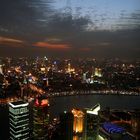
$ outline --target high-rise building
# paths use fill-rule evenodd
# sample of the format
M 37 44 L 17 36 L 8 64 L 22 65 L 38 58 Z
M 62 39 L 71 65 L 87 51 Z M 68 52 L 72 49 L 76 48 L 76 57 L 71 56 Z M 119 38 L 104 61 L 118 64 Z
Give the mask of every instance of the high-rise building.
M 83 83 L 87 83 L 87 75 L 88 71 L 84 73 L 83 72 L 82 81 Z
M 100 68 L 95 68 L 95 72 L 94 75 L 98 77 L 102 77 L 102 73 Z
M 72 112 L 74 116 L 73 129 L 74 134 L 73 139 L 74 140 L 79 140 L 83 139 L 83 136 L 84 132 L 83 134 L 84 130 L 84 121 L 85 113 L 81 110 L 77 109 L 73 109 Z
M 43 99 L 37 98 L 39 99 L 36 99 L 33 109 L 33 139 L 36 140 L 46 140 L 47 138 L 48 127 L 49 121 L 49 103 L 48 99 Z
M 140 139 L 140 111 L 136 110 L 136 112 L 132 114 L 131 120 L 131 124 L 133 129 L 133 132 L 136 136 L 136 140 Z
M 84 112 L 82 110 L 74 109 L 73 108 L 72 112 L 74 116 L 74 118 L 73 129 L 74 133 L 82 133 L 83 132 L 84 122 Z
M 46 77 L 44 77 L 43 80 L 43 87 L 48 87 L 49 85 L 49 79 Z
M 61 136 L 61 140 L 73 140 L 73 125 L 74 117 L 72 113 L 71 112 L 67 112 L 65 111 L 64 113 L 60 115 L 60 126 Z
M 66 73 L 73 74 L 71 73 L 75 73 L 75 69 L 71 67 L 71 63 L 68 63 L 66 69 Z
M 96 140 L 98 136 L 99 121 L 98 111 L 100 110 L 100 105 L 99 104 L 95 105 L 93 108 L 89 109 L 86 109 L 85 116 L 85 125 L 84 129 L 85 127 L 84 134 L 84 140 L 96 139 L 94 140 Z
M 20 101 L 16 101 L 18 102 L 13 102 L 9 103 L 9 115 L 10 131 L 10 140 L 28 140 L 30 139 L 29 135 L 30 137 L 29 122 L 29 107 L 28 109 L 29 104 L 26 102 Z

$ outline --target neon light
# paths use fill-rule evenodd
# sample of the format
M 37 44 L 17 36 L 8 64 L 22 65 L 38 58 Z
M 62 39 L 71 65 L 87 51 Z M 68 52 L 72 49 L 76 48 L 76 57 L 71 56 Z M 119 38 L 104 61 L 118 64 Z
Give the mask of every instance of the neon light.
M 38 99 L 36 99 L 35 104 L 37 106 L 49 106 L 49 103 L 47 99 L 45 99 L 41 100 L 40 104 Z
M 125 129 L 121 127 L 116 125 L 117 124 L 113 124 L 109 122 L 105 122 L 103 125 L 103 127 L 107 132 L 112 134 L 113 133 L 122 133 L 126 130 Z

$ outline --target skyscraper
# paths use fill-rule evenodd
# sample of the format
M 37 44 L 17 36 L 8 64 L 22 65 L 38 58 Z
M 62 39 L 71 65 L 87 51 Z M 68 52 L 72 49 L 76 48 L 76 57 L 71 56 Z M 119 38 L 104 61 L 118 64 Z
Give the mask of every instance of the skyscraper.
M 13 102 L 9 103 L 9 115 L 10 131 L 10 140 L 29 140 L 30 136 L 29 138 L 30 135 L 29 130 L 30 132 L 29 127 L 29 111 L 28 106 L 30 105 L 26 102 L 20 101 L 16 101 L 18 102 Z
M 61 136 L 61 140 L 73 140 L 73 125 L 74 117 L 72 113 L 64 111 L 64 113 L 60 115 L 60 122 Z
M 84 119 L 85 115 L 83 111 L 78 109 L 73 109 L 72 112 L 74 116 L 73 129 L 74 134 L 73 139 L 74 140 L 78 140 L 82 139 L 84 130 Z
M 75 133 L 82 133 L 83 132 L 84 122 L 84 114 L 82 110 L 74 109 L 73 108 L 72 112 L 74 116 L 73 130 Z
M 37 98 L 39 99 L 36 99 L 33 109 L 33 139 L 36 140 L 46 140 L 47 136 L 47 131 L 49 120 L 49 114 L 48 110 L 49 106 L 49 103 L 47 99 L 43 99 Z
M 84 136 L 85 135 L 84 137 L 86 137 L 83 139 L 87 140 L 94 139 L 96 140 L 98 135 L 99 119 L 98 112 L 100 109 L 100 104 L 98 104 L 93 107 L 94 108 L 88 109 L 86 110 L 85 119 L 85 130 L 84 134 L 85 132 Z

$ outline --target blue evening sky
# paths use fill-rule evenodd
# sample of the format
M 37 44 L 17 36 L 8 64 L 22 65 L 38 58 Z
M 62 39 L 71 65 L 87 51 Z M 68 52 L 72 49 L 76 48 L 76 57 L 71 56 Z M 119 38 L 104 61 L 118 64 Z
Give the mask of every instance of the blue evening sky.
M 74 19 L 75 17 L 76 19 L 77 15 L 82 17 L 89 16 L 91 20 L 93 23 L 89 25 L 88 25 L 87 29 L 92 30 L 98 29 L 100 30 L 104 29 L 103 30 L 121 29 L 124 28 L 128 29 L 129 28 L 135 28 L 139 23 L 140 4 L 140 0 L 55 0 L 55 3 L 53 3 L 54 8 L 58 10 L 59 11 L 65 12 L 64 10 L 66 7 L 67 6 L 71 7 L 71 12 L 73 16 Z M 136 17 L 137 15 L 137 18 L 133 17 L 133 15 L 134 13 Z

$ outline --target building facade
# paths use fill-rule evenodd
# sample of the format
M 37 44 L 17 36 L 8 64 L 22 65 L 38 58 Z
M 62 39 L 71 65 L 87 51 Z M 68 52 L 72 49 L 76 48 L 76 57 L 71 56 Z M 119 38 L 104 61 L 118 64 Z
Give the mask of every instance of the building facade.
M 99 119 L 98 112 L 100 109 L 100 104 L 96 104 L 93 108 L 87 109 L 86 108 L 85 115 L 85 125 L 84 129 L 85 127 L 84 134 L 84 140 L 90 140 L 94 139 L 96 140 L 98 136 L 99 128 Z
M 73 140 L 73 125 L 74 117 L 72 113 L 70 112 L 65 112 L 61 114 L 60 117 L 60 128 L 61 136 L 61 140 Z
M 25 102 L 21 101 L 16 101 L 18 102 L 13 102 L 9 103 L 9 115 L 10 131 L 10 140 L 29 140 L 30 138 L 29 120 L 29 107 L 28 109 L 29 104 Z
M 49 103 L 47 99 L 36 99 L 36 100 L 33 107 L 33 139 L 36 140 L 46 140 L 47 138 L 48 127 L 49 121 L 49 110 L 48 112 L 49 107 Z

